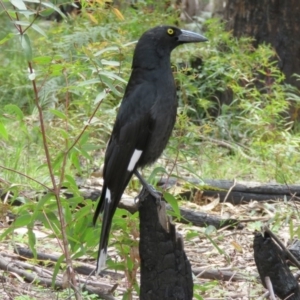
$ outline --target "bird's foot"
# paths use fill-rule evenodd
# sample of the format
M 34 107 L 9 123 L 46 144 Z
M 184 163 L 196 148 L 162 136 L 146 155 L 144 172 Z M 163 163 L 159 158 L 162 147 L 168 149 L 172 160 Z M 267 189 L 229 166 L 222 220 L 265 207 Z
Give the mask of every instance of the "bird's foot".
M 136 176 L 137 176 L 141 183 L 143 187 L 143 188 L 139 195 L 134 199 L 136 203 L 136 199 L 142 199 L 146 197 L 148 195 L 144 193 L 147 193 L 153 196 L 156 200 L 156 204 L 160 206 L 161 201 L 162 197 L 162 193 L 156 190 L 152 185 L 148 184 L 145 180 L 140 174 L 137 170 L 134 172 Z
M 156 204 L 159 205 L 160 205 L 163 194 L 155 189 L 153 186 L 148 184 L 146 187 L 144 187 L 148 192 L 151 195 L 156 199 Z
M 136 196 L 134 200 L 140 199 L 141 201 L 143 200 L 149 195 L 153 196 L 156 200 L 157 207 L 158 206 L 160 206 L 162 197 L 162 193 L 158 191 L 151 185 L 147 184 L 148 185 L 144 185 L 142 190 L 141 191 L 138 196 Z

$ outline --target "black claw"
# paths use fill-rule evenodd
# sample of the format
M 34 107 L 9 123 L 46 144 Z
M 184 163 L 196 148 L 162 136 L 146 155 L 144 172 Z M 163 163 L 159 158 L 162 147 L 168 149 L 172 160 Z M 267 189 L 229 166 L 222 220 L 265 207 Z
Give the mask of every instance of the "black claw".
M 154 189 L 154 187 L 150 185 L 145 185 L 147 186 L 143 186 L 143 188 L 140 193 L 136 198 L 135 196 L 135 201 L 137 198 L 141 201 L 147 197 L 149 195 L 153 196 L 156 200 L 156 203 L 159 207 L 162 199 L 162 193 Z

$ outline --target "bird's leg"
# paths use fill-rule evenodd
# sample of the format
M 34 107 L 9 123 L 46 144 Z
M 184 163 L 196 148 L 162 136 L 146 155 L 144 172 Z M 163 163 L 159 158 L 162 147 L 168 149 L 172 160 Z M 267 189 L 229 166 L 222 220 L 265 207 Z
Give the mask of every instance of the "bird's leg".
M 148 184 L 145 180 L 137 170 L 135 170 L 134 173 L 140 181 L 143 187 L 144 188 L 136 198 L 141 198 L 141 196 L 143 193 L 144 189 L 148 192 L 151 195 L 156 199 L 157 204 L 160 204 L 161 199 L 163 194 L 156 190 L 155 189 L 152 185 Z

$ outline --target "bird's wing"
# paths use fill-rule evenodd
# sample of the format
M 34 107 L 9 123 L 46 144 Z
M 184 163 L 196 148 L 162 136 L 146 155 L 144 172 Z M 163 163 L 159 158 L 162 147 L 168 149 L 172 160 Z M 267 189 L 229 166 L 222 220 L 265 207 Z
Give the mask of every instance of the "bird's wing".
M 156 95 L 156 90 L 151 84 L 144 82 L 131 89 L 129 88 L 123 99 L 113 130 L 111 137 L 106 150 L 104 168 L 104 182 L 106 186 L 110 191 L 111 197 L 116 202 L 111 206 L 114 212 L 123 193 L 136 167 L 137 163 L 141 156 L 151 132 L 151 129 L 155 121 L 151 113 L 151 109 L 155 103 Z M 101 197 L 94 215 L 94 224 L 99 214 L 104 210 L 104 197 Z
M 108 145 L 106 151 L 104 169 L 104 183 L 100 200 L 96 209 L 93 220 L 94 225 L 99 214 L 103 212 L 102 226 L 98 253 L 97 272 L 98 274 L 105 265 L 109 235 L 113 216 L 123 193 L 134 171 L 146 145 L 152 126 L 155 121 L 151 115 L 151 109 L 155 103 L 156 95 L 156 90 L 149 84 L 145 83 L 136 86 L 126 93 L 121 105 L 111 137 Z

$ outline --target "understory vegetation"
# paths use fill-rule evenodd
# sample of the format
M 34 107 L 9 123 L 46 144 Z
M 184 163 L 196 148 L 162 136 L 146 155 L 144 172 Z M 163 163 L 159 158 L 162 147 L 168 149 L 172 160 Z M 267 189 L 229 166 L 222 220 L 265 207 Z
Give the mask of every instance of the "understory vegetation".
M 62 223 L 69 244 L 71 260 L 82 257 L 95 258 L 101 228 L 91 226 L 95 202 L 83 199 L 78 188 L 80 182 L 100 173 L 107 141 L 130 74 L 132 55 L 135 43 L 144 31 L 159 24 L 173 24 L 179 20 L 175 8 L 150 8 L 145 4 L 119 9 L 106 6 L 104 1 L 97 1 L 92 5 L 84 5 L 80 15 L 68 18 L 59 23 L 35 17 L 36 10 L 42 10 L 42 14 L 49 14 L 49 4 L 33 8 L 35 1 L 14 0 L 15 9 L 5 0 L 0 11 L 0 59 L 2 63 L 0 70 L 0 187 L 2 193 L 10 191 L 13 201 L 0 203 L 0 218 L 9 210 L 19 217 L 0 234 L 0 242 L 13 235 L 15 229 L 26 226 L 27 232 L 21 239 L 35 252 L 40 245 L 33 230 L 36 223 L 43 224 L 49 237 L 63 238 Z M 250 38 L 236 38 L 224 30 L 224 23 L 211 18 L 202 25 L 203 34 L 209 39 L 208 43 L 180 46 L 172 54 L 172 62 L 178 90 L 179 105 L 177 123 L 167 148 L 159 161 L 154 165 L 143 170 L 144 175 L 153 184 L 162 176 L 186 177 L 271 182 L 287 184 L 299 183 L 300 158 L 299 154 L 300 138 L 298 121 L 299 97 L 295 88 L 284 83 L 284 76 L 277 67 L 276 55 L 270 46 L 264 44 L 255 49 Z M 119 260 L 108 259 L 108 268 L 125 271 L 129 284 L 123 299 L 129 299 L 132 292 L 138 292 L 138 284 L 134 279 L 138 266 L 131 253 L 138 244 L 138 216 L 119 208 L 114 219 L 111 242 L 117 250 Z M 135 196 L 139 190 L 138 181 L 132 180 L 126 193 Z M 169 193 L 167 197 L 176 212 L 179 202 Z M 39 199 L 28 197 L 25 191 L 36 191 Z M 68 199 L 61 194 L 62 187 L 73 196 Z M 18 207 L 12 204 L 17 200 L 24 204 Z M 208 287 L 194 287 L 204 292 Z M 60 260 L 55 269 L 56 275 L 59 270 Z M 11 241 L 10 248 L 17 241 Z

